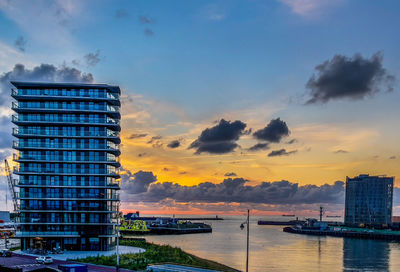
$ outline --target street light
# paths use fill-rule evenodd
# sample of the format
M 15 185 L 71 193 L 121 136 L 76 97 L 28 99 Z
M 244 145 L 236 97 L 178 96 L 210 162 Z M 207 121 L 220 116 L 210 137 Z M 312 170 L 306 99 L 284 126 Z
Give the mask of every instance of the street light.
M 249 255 L 249 212 L 250 212 L 248 208 L 247 213 L 247 221 L 243 222 L 240 226 L 241 230 L 245 229 L 244 228 L 244 224 L 248 225 L 247 226 L 247 240 L 246 257 L 246 272 L 248 272 Z
M 120 202 L 118 202 L 117 205 L 117 237 L 116 244 L 117 242 L 116 249 L 116 263 L 117 261 L 116 267 L 116 271 L 118 272 L 120 271 L 119 262 L 119 232 L 120 228 L 119 224 L 120 224 L 119 220 L 120 216 L 119 210 Z

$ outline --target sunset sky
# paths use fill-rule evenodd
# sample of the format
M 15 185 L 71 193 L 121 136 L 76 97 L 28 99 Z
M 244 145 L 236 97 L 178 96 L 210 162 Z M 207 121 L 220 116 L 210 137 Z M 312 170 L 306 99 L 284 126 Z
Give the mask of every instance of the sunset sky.
M 344 195 L 343 182 L 347 177 L 362 174 L 400 176 L 399 76 L 400 72 L 400 37 L 398 29 L 400 22 L 400 1 L 332 0 L 172 1 L 34 1 L 0 0 L 0 106 L 1 116 L 0 147 L 4 158 L 11 155 L 11 104 L 9 80 L 48 81 L 79 81 L 91 74 L 94 82 L 120 85 L 122 92 L 122 210 L 158 214 L 202 213 L 217 214 L 239 214 L 249 207 L 259 214 L 278 214 L 291 211 L 302 214 L 313 213 L 320 204 L 333 214 L 342 214 Z M 395 206 L 400 205 L 400 194 L 395 190 Z M 3 178 L 1 188 L 6 191 L 6 182 Z

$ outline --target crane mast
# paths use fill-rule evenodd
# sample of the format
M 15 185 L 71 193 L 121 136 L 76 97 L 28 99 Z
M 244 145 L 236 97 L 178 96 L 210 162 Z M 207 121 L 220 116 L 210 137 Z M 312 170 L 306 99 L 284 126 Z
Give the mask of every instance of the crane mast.
M 16 197 L 15 186 L 15 182 L 13 178 L 12 177 L 11 171 L 7 160 L 5 160 L 5 168 L 7 176 L 8 184 L 11 195 L 11 196 L 13 203 L 14 210 L 15 212 L 18 211 L 18 205 Z

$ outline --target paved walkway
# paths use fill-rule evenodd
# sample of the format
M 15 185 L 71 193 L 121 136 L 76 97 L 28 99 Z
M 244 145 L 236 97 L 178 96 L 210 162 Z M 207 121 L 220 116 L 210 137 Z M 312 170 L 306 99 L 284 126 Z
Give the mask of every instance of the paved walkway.
M 8 267 L 17 268 L 22 268 L 24 272 L 31 271 L 35 269 L 47 267 L 57 268 L 61 264 L 70 264 L 75 262 L 70 261 L 58 260 L 54 260 L 54 263 L 50 265 L 37 264 L 34 256 L 23 255 L 19 254 L 13 253 L 12 257 L 0 257 L 0 264 Z M 115 267 L 110 267 L 97 265 L 87 264 L 88 268 L 88 272 L 114 272 L 116 271 Z M 129 272 L 133 270 L 120 269 L 121 272 Z
M 62 260 L 73 259 L 84 258 L 92 256 L 110 256 L 116 254 L 116 253 L 115 249 L 111 251 L 66 251 L 65 250 L 63 254 L 49 254 L 45 256 L 50 256 L 55 260 Z M 141 253 L 145 251 L 144 249 L 136 247 L 124 246 L 119 246 L 119 253 L 121 254 L 134 253 Z M 23 255 L 31 256 L 36 257 L 40 255 L 26 253 L 20 250 L 16 250 L 15 253 Z

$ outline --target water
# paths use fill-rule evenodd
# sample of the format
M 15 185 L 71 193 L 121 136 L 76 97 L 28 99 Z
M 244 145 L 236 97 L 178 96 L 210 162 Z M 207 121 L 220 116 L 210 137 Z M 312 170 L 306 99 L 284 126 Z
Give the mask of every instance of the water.
M 282 226 L 257 226 L 257 219 L 271 220 L 271 217 L 252 217 L 250 224 L 250 248 L 249 271 L 294 271 L 299 272 L 308 271 L 400 271 L 400 243 L 395 243 L 380 241 L 343 238 L 308 236 L 282 232 Z M 246 250 L 246 230 L 240 230 L 240 224 L 246 219 L 243 217 L 224 217 L 224 221 L 205 221 L 213 227 L 213 233 L 180 235 L 146 236 L 146 241 L 162 244 L 167 244 L 178 247 L 197 256 L 219 262 L 243 271 L 245 270 Z M 279 218 L 284 221 L 294 218 Z M 337 218 L 327 218 L 333 221 Z

